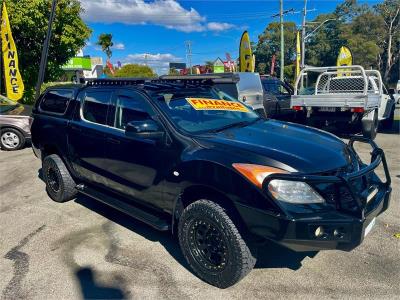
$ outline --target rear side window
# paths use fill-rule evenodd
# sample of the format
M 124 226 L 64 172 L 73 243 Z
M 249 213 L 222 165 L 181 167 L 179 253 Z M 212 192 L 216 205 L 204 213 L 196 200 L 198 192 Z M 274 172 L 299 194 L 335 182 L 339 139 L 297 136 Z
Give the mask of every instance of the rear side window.
M 68 106 L 69 101 L 72 97 L 73 93 L 71 90 L 51 90 L 45 94 L 41 102 L 40 107 L 41 110 L 47 112 L 59 114 L 63 114 L 65 113 Z
M 87 91 L 85 97 L 82 109 L 83 118 L 88 121 L 99 124 L 106 125 L 107 123 L 107 118 L 108 110 L 110 105 L 112 93 L 111 91 Z

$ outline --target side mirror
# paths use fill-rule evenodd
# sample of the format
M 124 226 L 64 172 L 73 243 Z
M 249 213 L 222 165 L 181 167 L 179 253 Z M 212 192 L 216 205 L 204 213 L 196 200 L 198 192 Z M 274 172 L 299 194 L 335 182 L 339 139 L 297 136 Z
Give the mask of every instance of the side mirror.
M 146 119 L 148 120 L 136 121 L 132 121 L 128 123 L 125 130 L 125 134 L 127 137 L 147 139 L 151 139 L 156 140 L 160 139 L 164 136 L 164 132 L 163 130 L 157 122 L 151 119 Z

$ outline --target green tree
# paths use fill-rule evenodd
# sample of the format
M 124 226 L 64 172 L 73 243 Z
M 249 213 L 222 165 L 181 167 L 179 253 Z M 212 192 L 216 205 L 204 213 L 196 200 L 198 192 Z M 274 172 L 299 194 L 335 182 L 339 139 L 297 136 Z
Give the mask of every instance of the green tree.
M 114 77 L 127 78 L 131 77 L 142 78 L 150 78 L 157 77 L 157 75 L 149 66 L 136 64 L 128 64 L 124 66 L 116 71 Z
M 354 18 L 362 14 L 365 14 L 371 11 L 371 7 L 367 4 L 362 4 L 360 5 L 357 0 L 344 0 L 344 2 L 338 5 L 335 10 L 334 13 L 336 16 L 344 21 L 350 21 Z
M 379 61 L 382 51 L 381 45 L 384 34 L 383 25 L 383 18 L 370 11 L 355 17 L 351 23 L 342 25 L 342 33 L 339 34 L 341 38 L 352 51 L 354 64 L 362 65 L 367 68 L 371 67 L 378 70 L 380 66 Z
M 206 62 L 205 60 L 205 66 L 208 67 L 213 68 L 214 64 L 214 61 L 207 60 Z
M 21 0 L 17 1 L 13 0 L 6 0 L 13 36 L 18 50 L 19 58 L 19 65 L 25 86 L 25 94 L 23 100 L 24 103 L 33 103 L 34 89 L 37 81 L 41 54 L 43 43 L 46 35 L 51 6 L 51 0 Z M 53 26 L 53 32 L 49 50 L 48 63 L 46 73 L 45 81 L 53 81 L 58 79 L 63 72 L 61 67 L 81 49 L 85 46 L 86 41 L 90 37 L 91 31 L 81 18 L 82 10 L 80 1 L 76 0 L 58 0 L 56 11 L 56 15 Z
M 276 22 L 269 24 L 264 31 L 258 38 L 259 38 L 258 42 L 255 46 L 255 51 L 257 71 L 262 73 L 270 69 L 271 65 L 271 61 L 274 54 L 276 55 L 276 66 L 277 64 L 276 72 L 279 73 L 280 50 L 280 24 Z M 291 65 L 295 59 L 296 51 L 296 36 L 297 30 L 295 22 L 284 22 L 284 31 L 285 51 L 284 55 L 285 59 L 285 64 Z M 287 70 L 285 66 L 285 76 L 292 76 L 293 72 L 286 72 Z
M 388 81 L 390 76 L 390 72 L 393 66 L 399 61 L 400 51 L 400 0 L 385 0 L 383 3 L 379 4 L 374 7 L 376 11 L 382 18 L 385 31 L 385 34 L 381 44 L 383 45 L 383 57 L 382 64 L 383 76 L 386 81 Z
M 258 72 L 262 75 L 265 75 L 267 71 L 266 72 L 267 67 L 266 63 L 258 63 L 257 68 Z
M 340 20 L 332 21 L 326 23 L 306 40 L 306 56 L 305 63 L 306 65 L 321 66 L 331 66 L 336 65 L 337 56 L 339 52 L 340 47 L 347 44 L 347 40 L 340 35 L 343 31 L 344 22 Z M 312 21 L 313 27 L 307 27 L 307 33 L 308 34 L 324 21 L 328 19 L 335 19 L 338 17 L 333 14 L 322 14 Z
M 178 70 L 174 68 L 170 68 L 169 71 L 168 75 L 179 75 L 180 74 Z
M 114 44 L 112 41 L 113 36 L 111 34 L 101 33 L 96 44 L 100 46 L 101 46 L 103 52 L 106 54 L 108 60 L 109 59 L 110 59 L 112 55 L 112 51 L 111 49 Z
M 366 4 L 361 4 L 356 0 L 346 0 L 337 6 L 333 13 L 318 15 L 307 28 L 307 34 L 311 33 L 319 24 L 328 19 L 336 19 L 325 24 L 321 27 L 306 40 L 306 65 L 321 66 L 329 66 L 336 65 L 337 57 L 341 46 L 347 46 L 352 50 L 354 64 L 362 65 L 366 68 L 372 67 L 380 70 L 386 83 L 397 81 L 399 75 L 400 53 L 400 0 L 385 0 L 373 7 Z M 256 49 L 256 56 L 258 69 L 261 73 L 263 67 L 262 63 L 266 63 L 268 68 L 273 54 L 277 54 L 277 63 L 279 63 L 280 48 L 279 23 L 270 23 L 264 32 L 259 37 Z M 287 67 L 285 65 L 285 76 L 291 79 L 291 63 L 295 47 L 295 27 L 285 22 L 285 59 Z

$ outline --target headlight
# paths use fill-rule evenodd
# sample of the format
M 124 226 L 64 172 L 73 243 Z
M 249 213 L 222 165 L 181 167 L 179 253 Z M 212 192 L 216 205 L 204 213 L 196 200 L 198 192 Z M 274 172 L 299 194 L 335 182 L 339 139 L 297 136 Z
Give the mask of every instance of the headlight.
M 275 199 L 281 201 L 294 204 L 303 204 L 324 203 L 325 201 L 315 190 L 306 183 L 297 181 L 279 180 L 276 179 L 271 181 L 268 186 L 269 191 Z
M 233 163 L 233 167 L 249 180 L 251 182 L 255 185 L 260 188 L 262 188 L 262 184 L 264 180 L 268 175 L 274 174 L 278 174 L 289 173 L 285 171 L 280 169 L 279 169 L 267 166 L 251 164 Z

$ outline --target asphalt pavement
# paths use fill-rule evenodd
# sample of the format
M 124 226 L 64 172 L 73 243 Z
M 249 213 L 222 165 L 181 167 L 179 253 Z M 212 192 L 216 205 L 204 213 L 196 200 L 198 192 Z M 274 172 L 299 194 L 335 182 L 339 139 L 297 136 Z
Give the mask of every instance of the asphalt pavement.
M 68 299 L 91 298 L 170 299 L 277 299 L 285 298 L 306 299 L 335 298 L 400 299 L 400 239 L 394 236 L 400 232 L 400 138 L 398 128 L 391 132 L 378 135 L 377 142 L 386 152 L 393 182 L 392 204 L 388 211 L 379 217 L 375 226 L 366 238 L 363 244 L 351 252 L 329 251 L 298 253 L 270 244 L 259 249 L 259 259 L 254 270 L 238 284 L 225 290 L 220 290 L 201 281 L 189 269 L 180 251 L 176 240 L 167 233 L 161 233 L 89 198 L 80 196 L 76 201 L 60 204 L 51 201 L 45 191 L 45 186 L 40 177 L 41 162 L 34 157 L 30 148 L 14 152 L 0 152 L 0 299 Z M 368 149 L 363 146 L 360 151 L 367 157 Z

